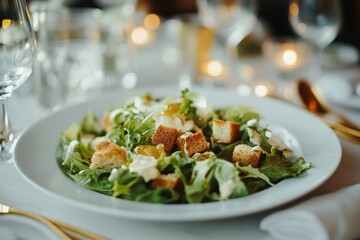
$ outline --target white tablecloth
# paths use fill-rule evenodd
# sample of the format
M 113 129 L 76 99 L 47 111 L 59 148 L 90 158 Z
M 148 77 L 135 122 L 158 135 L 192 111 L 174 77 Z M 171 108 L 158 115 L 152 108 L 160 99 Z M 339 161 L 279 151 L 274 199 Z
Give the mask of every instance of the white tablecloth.
M 7 204 L 13 207 L 31 211 L 101 234 L 111 239 L 177 239 L 181 240 L 185 239 L 189 240 L 202 239 L 213 240 L 224 239 L 272 239 L 269 235 L 259 229 L 259 223 L 264 217 L 273 212 L 293 205 L 316 195 L 332 192 L 344 186 L 360 183 L 360 146 L 344 140 L 341 140 L 343 151 L 341 163 L 334 175 L 320 187 L 310 194 L 296 201 L 272 210 L 260 213 L 242 217 L 224 220 L 182 223 L 173 223 L 138 221 L 112 217 L 95 213 L 77 208 L 63 201 L 48 195 L 32 185 L 22 177 L 13 164 L 0 164 L 0 203 Z M 14 94 L 9 104 L 12 121 L 14 126 L 23 129 L 28 127 L 33 123 L 50 112 L 49 110 L 40 107 L 35 97 L 31 94 L 23 94 Z M 360 125 L 360 110 L 355 110 L 337 109 L 346 114 Z M 333 70 L 345 74 L 358 74 L 359 69 L 355 67 L 351 69 Z M 256 66 L 264 63 L 260 60 L 254 59 L 249 62 Z M 147 76 L 151 79 L 153 76 Z

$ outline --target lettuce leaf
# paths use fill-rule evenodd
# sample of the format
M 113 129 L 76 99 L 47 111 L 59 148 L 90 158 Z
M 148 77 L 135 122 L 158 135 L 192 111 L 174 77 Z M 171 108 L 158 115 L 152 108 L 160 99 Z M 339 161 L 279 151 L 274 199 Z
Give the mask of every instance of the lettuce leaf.
M 86 146 L 76 140 L 69 142 L 63 139 L 60 143 L 58 147 L 57 154 L 58 161 L 62 169 L 68 174 L 73 175 L 77 173 L 82 170 L 88 169 L 91 162 L 91 157 L 93 154 L 93 150 L 88 146 Z
M 93 110 L 89 110 L 85 116 L 83 118 L 80 125 L 81 132 L 87 134 L 93 134 L 97 136 L 103 135 L 104 133 L 101 127 L 100 123 Z
M 266 154 L 265 162 L 260 166 L 259 171 L 265 174 L 269 178 L 272 183 L 277 183 L 286 178 L 291 177 L 296 177 L 300 175 L 306 171 L 311 168 L 311 164 L 305 161 L 303 157 L 301 157 L 294 161 L 285 159 L 283 155 L 282 151 L 278 150 L 277 148 L 273 147 L 270 154 Z
M 190 184 L 185 185 L 185 190 L 186 198 L 189 203 L 199 203 L 205 201 L 215 201 L 222 200 L 235 197 L 243 196 L 248 194 L 245 184 L 241 180 L 237 171 L 234 165 L 222 159 L 213 158 L 203 161 L 197 162 L 197 163 L 193 170 L 193 175 Z
M 98 169 L 85 169 L 74 175 L 69 175 L 74 181 L 87 188 L 107 195 L 112 195 L 113 191 L 113 183 L 107 180 L 110 174 L 110 172 L 109 171 Z

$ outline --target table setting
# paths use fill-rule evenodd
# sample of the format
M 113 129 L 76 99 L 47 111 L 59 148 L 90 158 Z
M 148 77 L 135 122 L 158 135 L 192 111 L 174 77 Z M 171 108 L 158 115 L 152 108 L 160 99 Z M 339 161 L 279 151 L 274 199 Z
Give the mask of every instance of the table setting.
M 360 72 L 358 49 L 350 44 L 334 41 L 341 32 L 344 16 L 341 10 L 341 1 L 322 1 L 290 0 L 286 8 L 288 22 L 295 34 L 291 36 L 275 36 L 256 10 L 262 4 L 256 1 L 202 0 L 183 2 L 183 13 L 167 16 L 165 10 L 151 1 L 91 1 L 95 7 L 89 7 L 85 4 L 75 7 L 80 1 L 39 1 L 7 0 L 0 5 L 1 27 L 0 31 L 1 53 L 0 79 L 2 107 L 0 178 L 0 239 L 10 239 L 266 239 L 358 239 L 360 214 Z M 115 145 L 116 151 L 124 151 L 128 162 L 110 167 L 95 167 L 95 156 L 100 157 L 109 153 L 96 149 L 104 142 Z M 239 144 L 262 150 L 257 164 L 242 165 L 241 160 L 234 160 Z M 180 186 L 155 189 L 154 183 L 159 177 L 179 175 Z M 216 121 L 236 127 L 236 139 L 221 140 L 223 134 L 215 131 Z M 162 126 L 178 131 L 169 148 L 167 141 L 160 139 L 160 144 L 154 140 Z M 290 170 L 282 177 L 274 178 L 285 164 L 280 164 L 270 170 L 278 150 Z M 198 142 L 189 144 L 187 140 L 196 134 L 204 137 L 205 149 L 189 153 L 192 146 L 201 146 Z M 146 160 L 155 162 L 154 178 L 143 173 L 145 166 L 135 167 Z M 188 13 L 186 6 L 196 7 L 196 12 Z M 153 134 L 150 140 L 139 138 L 149 133 Z M 140 149 L 145 146 L 152 151 L 150 155 Z M 209 129 L 204 120 L 213 122 Z M 170 8 L 178 5 L 169 1 Z M 186 128 L 191 120 L 194 126 Z M 287 149 L 292 155 L 285 157 Z

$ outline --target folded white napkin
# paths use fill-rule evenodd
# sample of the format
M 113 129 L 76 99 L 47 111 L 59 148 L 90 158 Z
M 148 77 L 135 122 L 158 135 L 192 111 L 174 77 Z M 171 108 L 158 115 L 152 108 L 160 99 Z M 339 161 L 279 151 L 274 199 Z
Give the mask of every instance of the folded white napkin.
M 291 208 L 271 214 L 263 219 L 260 223 L 260 229 L 269 232 L 269 234 L 277 239 L 308 240 L 314 239 L 319 240 L 326 239 L 343 240 L 360 238 L 360 183 L 352 186 L 341 189 L 336 192 L 313 198 Z

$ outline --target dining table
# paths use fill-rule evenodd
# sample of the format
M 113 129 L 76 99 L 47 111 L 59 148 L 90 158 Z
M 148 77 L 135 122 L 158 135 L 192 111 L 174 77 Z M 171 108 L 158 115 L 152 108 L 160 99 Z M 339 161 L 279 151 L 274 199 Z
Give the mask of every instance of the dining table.
M 109 239 L 148 239 L 197 240 L 204 239 L 208 240 L 229 239 L 274 239 L 269 233 L 261 230 L 259 224 L 263 218 L 277 211 L 289 208 L 316 196 L 334 192 L 344 187 L 360 183 L 360 144 L 339 138 L 342 150 L 340 163 L 333 175 L 317 188 L 301 197 L 287 203 L 262 211 L 241 216 L 208 220 L 180 221 L 161 221 L 145 219 L 135 219 L 111 215 L 95 211 L 90 208 L 83 208 L 63 198 L 50 193 L 27 180 L 17 168 L 14 163 L 0 163 L 0 203 L 5 204 L 14 208 L 28 211 L 61 221 L 101 235 Z M 34 90 L 34 76 L 19 91 L 14 93 L 9 103 L 11 122 L 20 134 L 30 128 L 35 123 L 58 110 L 50 109 L 42 105 L 39 101 L 37 94 Z M 145 86 L 167 86 L 178 88 L 179 82 L 169 70 L 154 70 L 158 62 L 149 60 L 144 56 L 141 64 L 147 65 L 147 70 L 143 68 L 138 77 L 139 81 L 135 87 L 139 89 Z M 262 54 L 257 56 L 242 57 L 236 67 L 251 67 L 255 70 L 257 78 L 276 84 L 278 90 L 283 86 L 295 86 L 296 80 L 277 79 L 272 66 Z M 29 240 L 36 231 L 45 231 L 41 226 L 32 224 L 33 232 L 25 227 L 24 217 L 7 215 L 0 215 L 0 222 L 9 224 L 0 224 L 0 239 L 6 231 L 8 239 L 16 239 L 21 232 L 28 232 Z M 334 68 L 324 68 L 323 74 L 328 75 L 335 74 L 350 78 L 360 76 L 360 67 L 357 63 L 349 66 Z M 360 126 L 360 108 L 354 108 L 346 107 L 331 103 L 331 108 L 345 115 Z M 294 91 L 291 100 L 298 107 L 302 107 L 298 96 Z M 50 235 L 42 239 L 57 239 L 56 235 Z M 131 90 L 121 87 L 113 91 L 129 91 Z M 227 86 L 222 85 L 212 87 L 226 88 Z M 41 149 L 34 149 L 34 151 L 41 151 Z M 15 223 L 12 227 L 10 222 Z M 43 142 L 46 148 L 47 143 Z

